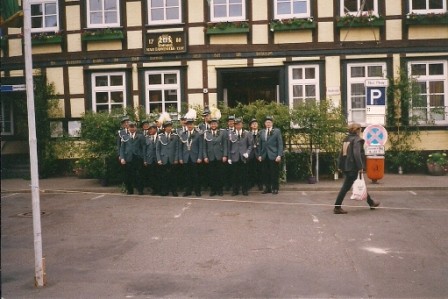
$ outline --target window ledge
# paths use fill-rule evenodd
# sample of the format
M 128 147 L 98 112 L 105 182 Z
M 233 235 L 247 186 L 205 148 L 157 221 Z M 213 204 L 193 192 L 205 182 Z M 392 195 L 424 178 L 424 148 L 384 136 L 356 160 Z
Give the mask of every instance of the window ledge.
M 82 41 L 101 41 L 116 40 L 120 40 L 124 39 L 124 35 L 122 31 L 115 31 L 113 32 L 94 32 L 84 33 L 82 36 Z
M 56 36 L 48 36 L 41 38 L 32 38 L 32 45 L 39 45 L 56 44 L 61 44 L 62 42 L 62 36 L 58 35 L 54 35 Z
M 289 23 L 271 22 L 270 25 L 270 31 L 291 31 L 302 30 L 315 29 L 317 25 L 316 26 L 316 22 L 303 21 L 305 22 L 295 23 Z
M 205 29 L 206 34 L 210 35 L 231 34 L 236 34 L 247 33 L 250 31 L 249 24 L 247 21 L 237 21 L 233 22 L 224 22 L 212 23 L 208 23 L 206 30 Z
M 405 24 L 408 25 L 448 25 L 448 14 L 445 14 L 441 16 L 431 15 L 422 15 L 411 17 L 408 16 L 405 20 Z
M 241 28 L 229 27 L 227 28 L 207 28 L 206 33 L 209 35 L 214 35 L 231 34 L 249 33 L 249 28 Z
M 376 19 L 369 21 L 359 20 L 353 19 L 355 20 L 341 20 L 341 19 L 337 21 L 336 26 L 339 28 L 347 28 L 351 27 L 352 28 L 356 27 L 360 28 L 365 27 L 382 27 L 386 24 L 384 19 Z

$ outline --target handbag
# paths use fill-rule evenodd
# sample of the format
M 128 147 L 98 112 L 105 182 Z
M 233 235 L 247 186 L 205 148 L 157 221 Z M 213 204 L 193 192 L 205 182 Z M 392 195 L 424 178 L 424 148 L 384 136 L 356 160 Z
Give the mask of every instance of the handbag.
M 367 189 L 365 181 L 362 172 L 360 172 L 358 176 L 353 185 L 353 189 L 351 199 L 358 200 L 366 200 L 367 198 Z

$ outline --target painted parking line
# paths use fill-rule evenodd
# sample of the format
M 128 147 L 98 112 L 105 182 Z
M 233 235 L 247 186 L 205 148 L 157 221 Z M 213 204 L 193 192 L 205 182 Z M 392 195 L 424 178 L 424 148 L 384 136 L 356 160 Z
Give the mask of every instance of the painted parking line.
M 408 191 L 408 192 L 413 195 L 416 196 L 417 194 L 417 193 L 411 190 Z
M 267 205 L 299 206 L 307 206 L 326 207 L 333 208 L 335 204 L 331 203 L 312 203 L 296 202 L 274 201 L 246 200 L 219 198 L 193 197 L 188 197 L 189 200 L 216 202 L 229 203 L 242 203 L 246 204 Z M 388 210 L 421 211 L 448 212 L 448 208 L 422 208 L 414 207 L 410 208 L 404 207 L 388 207 L 383 205 L 374 209 L 381 210 Z M 130 197 L 119 193 L 106 193 L 84 192 L 79 191 L 61 192 L 57 192 L 54 190 L 53 194 L 93 194 L 113 196 L 117 196 L 125 198 Z M 139 196 L 139 198 L 158 199 L 167 199 L 180 200 L 180 197 L 171 197 L 149 196 Z M 366 205 L 361 206 L 357 205 L 343 204 L 342 207 L 345 207 L 357 209 L 369 209 L 370 207 Z
M 190 202 L 188 202 L 182 209 L 180 213 L 174 216 L 174 218 L 180 218 L 184 213 L 184 212 L 190 208 L 192 203 Z
M 91 200 L 93 200 L 101 198 L 105 196 L 105 194 L 100 194 L 102 195 L 99 195 L 90 199 Z
M 16 195 L 18 195 L 18 193 L 13 193 L 8 195 L 2 196 L 1 195 L 1 199 L 4 199 L 12 197 Z

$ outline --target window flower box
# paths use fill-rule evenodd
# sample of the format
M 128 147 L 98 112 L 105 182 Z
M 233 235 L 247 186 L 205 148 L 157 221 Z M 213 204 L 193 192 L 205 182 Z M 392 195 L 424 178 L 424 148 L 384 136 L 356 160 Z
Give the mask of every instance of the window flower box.
M 433 13 L 427 14 L 419 14 L 411 13 L 406 16 L 405 23 L 408 25 L 447 25 L 448 23 L 448 13 L 437 14 Z
M 124 37 L 123 31 L 121 30 L 107 28 L 107 29 L 90 30 L 88 31 L 83 32 L 81 36 L 82 41 L 101 41 L 118 40 L 122 40 Z
M 32 45 L 44 45 L 57 44 L 61 44 L 62 42 L 62 36 L 60 32 L 55 32 L 57 33 L 46 33 L 32 34 L 31 39 Z
M 277 31 L 292 31 L 299 30 L 312 29 L 316 28 L 316 22 L 314 22 L 313 18 L 302 19 L 298 19 L 294 18 L 293 19 L 289 19 L 273 20 L 270 22 L 270 31 L 274 32 Z
M 213 23 L 209 23 L 207 27 L 206 32 L 208 35 L 231 34 L 248 33 L 249 31 L 249 26 L 248 22 L 243 21 L 241 22 L 227 22 Z
M 347 14 L 346 16 L 338 18 L 336 24 L 337 28 L 359 27 L 381 27 L 385 25 L 385 20 L 381 16 L 377 16 L 373 15 L 370 13 L 365 13 L 367 14 L 363 14 L 360 16 L 355 16 Z

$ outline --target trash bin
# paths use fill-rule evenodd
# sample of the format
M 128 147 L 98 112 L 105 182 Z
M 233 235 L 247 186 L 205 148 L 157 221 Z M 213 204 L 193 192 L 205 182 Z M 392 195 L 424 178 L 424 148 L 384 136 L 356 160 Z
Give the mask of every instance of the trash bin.
M 366 167 L 367 177 L 372 180 L 373 184 L 377 182 L 377 180 L 381 179 L 384 177 L 385 157 L 383 156 L 366 156 Z

